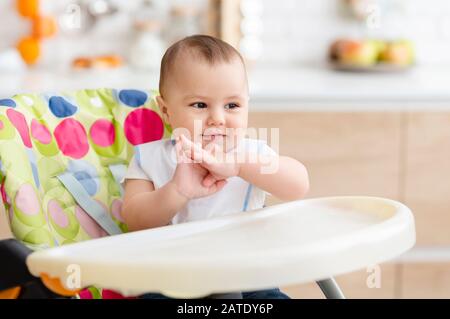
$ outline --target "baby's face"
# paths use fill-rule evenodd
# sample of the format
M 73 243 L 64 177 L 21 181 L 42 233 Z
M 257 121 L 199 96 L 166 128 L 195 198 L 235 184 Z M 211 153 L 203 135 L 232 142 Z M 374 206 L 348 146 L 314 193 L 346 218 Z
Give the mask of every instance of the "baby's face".
M 165 87 L 165 96 L 157 98 L 160 107 L 164 105 L 166 109 L 164 116 L 166 121 L 178 132 L 182 132 L 182 128 L 187 129 L 185 136 L 196 142 L 201 142 L 204 148 L 211 143 L 221 146 L 224 151 L 231 150 L 243 136 L 248 123 L 248 102 L 249 98 L 246 72 L 241 61 L 237 58 L 229 63 L 224 62 L 211 65 L 204 61 L 190 58 L 176 64 L 176 69 L 169 77 Z

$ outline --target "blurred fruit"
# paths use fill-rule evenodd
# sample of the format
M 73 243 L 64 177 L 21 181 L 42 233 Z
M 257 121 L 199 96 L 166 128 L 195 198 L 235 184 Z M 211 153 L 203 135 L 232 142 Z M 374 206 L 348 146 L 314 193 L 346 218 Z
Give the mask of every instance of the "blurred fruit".
M 415 57 L 413 44 L 407 40 L 401 40 L 394 42 L 388 43 L 386 49 L 382 53 L 380 58 L 383 62 L 392 64 L 400 66 L 406 66 L 410 65 L 414 63 L 414 59 Z
M 37 16 L 32 19 L 32 33 L 35 38 L 39 38 L 39 39 L 52 36 L 56 33 L 57 29 L 57 25 L 55 20 L 53 17 L 49 16 Z
M 38 15 L 39 7 L 39 0 L 17 0 L 17 9 L 20 15 L 24 17 L 30 18 L 34 17 Z
M 414 50 L 412 42 L 407 40 L 402 40 L 390 42 L 378 39 L 357 40 L 343 39 L 338 39 L 331 44 L 329 51 L 329 59 L 335 63 L 342 66 L 357 67 L 369 67 L 381 64 L 387 65 L 404 67 L 412 65 L 414 62 Z
M 80 58 L 75 58 L 72 63 L 72 66 L 75 68 L 90 68 L 92 63 L 91 59 L 86 57 L 78 57 Z
M 33 37 L 23 37 L 19 42 L 17 46 L 17 48 L 20 53 L 22 58 L 28 65 L 32 65 L 36 63 L 39 58 L 40 54 L 40 45 L 39 40 Z
M 350 65 L 359 66 L 371 66 L 377 63 L 379 53 L 377 44 L 372 41 L 354 41 L 350 40 L 342 43 L 339 49 L 339 62 Z
M 336 40 L 331 44 L 329 51 L 329 59 L 333 61 L 337 61 L 340 59 L 340 55 L 342 51 L 343 47 L 348 40 L 340 39 Z
M 103 56 L 89 57 L 77 57 L 72 63 L 73 68 L 113 68 L 118 67 L 123 65 L 123 61 L 121 57 L 117 55 L 101 55 Z
M 94 58 L 93 61 L 93 66 L 96 67 L 103 68 L 118 67 L 122 65 L 123 64 L 122 59 L 120 56 L 114 55 L 105 55 L 103 56 L 99 56 Z
M 383 53 L 386 49 L 387 48 L 387 44 L 385 41 L 377 39 L 369 39 L 367 41 L 373 44 L 376 48 L 378 53 L 377 59 L 378 61 L 381 57 Z

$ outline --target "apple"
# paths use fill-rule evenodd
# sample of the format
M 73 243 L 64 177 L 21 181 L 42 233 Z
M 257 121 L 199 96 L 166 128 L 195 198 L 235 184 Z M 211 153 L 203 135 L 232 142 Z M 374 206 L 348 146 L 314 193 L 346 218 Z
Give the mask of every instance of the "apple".
M 381 61 L 395 65 L 402 66 L 407 66 L 413 64 L 415 57 L 413 44 L 407 40 L 398 40 L 400 41 L 391 42 L 387 44 L 386 49 L 382 52 L 381 57 Z
M 342 50 L 348 40 L 342 39 L 337 39 L 330 45 L 328 54 L 331 61 L 339 61 Z
M 376 64 L 378 60 L 379 54 L 379 43 L 375 41 L 371 40 L 357 41 L 352 40 L 348 40 L 340 44 L 339 51 L 339 63 L 355 66 L 372 66 Z
M 378 52 L 377 60 L 380 60 L 381 58 L 382 53 L 386 50 L 387 46 L 387 45 L 386 41 L 378 39 L 368 39 L 370 40 L 365 40 L 373 44 L 376 48 Z

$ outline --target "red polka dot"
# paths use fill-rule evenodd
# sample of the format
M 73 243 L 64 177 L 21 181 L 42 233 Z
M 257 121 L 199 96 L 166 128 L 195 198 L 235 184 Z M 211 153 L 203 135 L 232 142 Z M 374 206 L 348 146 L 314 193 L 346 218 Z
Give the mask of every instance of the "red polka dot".
M 78 295 L 80 298 L 81 299 L 94 299 L 93 295 L 92 294 L 88 289 L 85 289 L 81 291 L 78 294 Z
M 115 132 L 114 125 L 110 121 L 103 119 L 98 120 L 91 126 L 90 133 L 92 140 L 95 144 L 102 147 L 106 147 L 110 146 L 114 143 L 115 139 Z
M 14 110 L 15 109 L 8 109 L 6 112 L 9 119 L 15 127 L 19 133 L 25 146 L 29 148 L 33 147 L 32 146 L 31 141 L 29 134 L 29 129 L 25 119 L 24 115 L 19 112 Z
M 3 202 L 4 203 L 8 203 L 7 199 L 7 195 L 5 189 L 5 179 L 3 179 L 3 182 L 1 184 L 0 190 Z
M 121 294 L 117 292 L 111 290 L 105 289 L 103 289 L 102 292 L 102 299 L 134 299 L 137 297 L 125 297 Z
M 151 110 L 142 108 L 132 111 L 126 118 L 124 124 L 124 128 L 126 137 L 129 142 L 134 145 L 137 145 L 161 139 L 163 135 L 164 131 L 164 126 L 162 121 L 159 115 L 155 112 Z
M 48 144 L 50 143 L 52 138 L 50 133 L 47 127 L 43 125 L 34 119 L 33 119 L 31 123 L 31 133 L 33 137 L 41 143 L 44 144 Z
M 55 129 L 54 134 L 58 145 L 61 151 L 64 155 L 69 156 L 76 159 L 82 158 L 88 152 L 89 148 L 86 132 L 84 128 L 81 123 L 71 118 L 67 118 L 60 123 Z

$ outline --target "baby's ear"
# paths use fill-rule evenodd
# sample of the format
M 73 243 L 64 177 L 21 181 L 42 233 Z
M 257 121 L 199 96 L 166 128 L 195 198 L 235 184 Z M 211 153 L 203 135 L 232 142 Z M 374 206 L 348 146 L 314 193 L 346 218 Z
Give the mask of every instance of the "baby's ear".
M 163 120 L 168 124 L 170 124 L 168 111 L 167 106 L 164 100 L 161 96 L 156 96 L 156 100 L 162 116 Z

